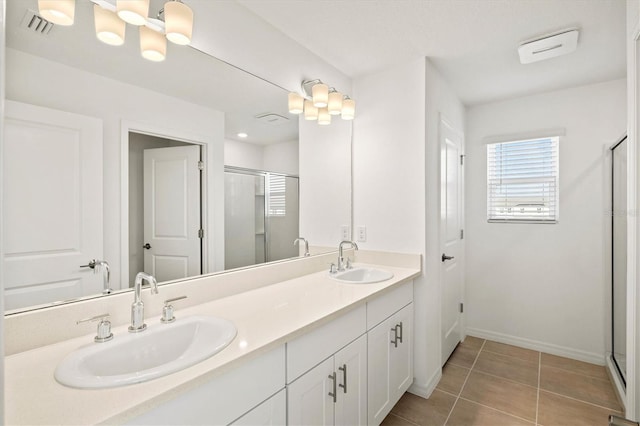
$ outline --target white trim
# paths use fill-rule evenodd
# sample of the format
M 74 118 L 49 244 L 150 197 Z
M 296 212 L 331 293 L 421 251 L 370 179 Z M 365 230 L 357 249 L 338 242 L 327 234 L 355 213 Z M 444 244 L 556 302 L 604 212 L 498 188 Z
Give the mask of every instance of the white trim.
M 507 142 L 522 141 L 534 139 L 539 139 L 551 137 L 561 137 L 566 136 L 566 128 L 557 128 L 555 129 L 544 129 L 535 131 L 531 131 L 519 133 L 488 136 L 482 139 L 482 144 L 490 144 Z
M 215 272 L 215 252 L 214 239 L 211 234 L 215 229 L 213 208 L 211 208 L 213 201 L 213 185 L 210 185 L 208 177 L 211 172 L 214 142 L 211 138 L 195 133 L 174 130 L 150 124 L 126 120 L 121 120 L 121 157 L 120 168 L 121 180 L 120 243 L 121 263 L 120 284 L 122 289 L 127 288 L 122 285 L 129 282 L 129 206 L 128 199 L 129 191 L 128 168 L 129 160 L 128 151 L 129 133 L 132 132 L 190 143 L 202 146 L 205 165 L 203 173 L 202 204 L 203 226 L 205 231 L 203 245 L 203 273 Z
M 604 354 L 600 354 L 548 343 L 495 332 L 486 330 L 471 328 L 466 328 L 467 335 L 524 348 L 573 359 L 599 365 L 605 365 L 605 358 Z
M 414 379 L 413 384 L 409 387 L 408 392 L 426 399 L 428 399 L 436 388 L 438 384 L 442 377 L 442 369 L 440 368 L 436 370 L 436 371 L 427 382 L 426 385 L 421 385 L 417 384 Z
M 636 327 L 638 302 L 636 298 L 638 293 L 636 288 L 639 281 L 637 277 L 637 231 L 638 233 L 636 214 L 628 214 L 627 220 L 627 360 L 632 361 L 627 363 L 626 410 L 626 417 L 633 419 L 638 419 L 639 394 L 638 390 L 639 382 L 638 371 L 639 367 L 637 356 L 638 350 L 637 345 L 640 340 L 637 334 L 638 330 Z M 627 207 L 630 213 L 637 212 L 637 168 L 638 164 L 637 149 L 638 122 L 637 115 L 639 111 L 638 106 L 638 58 L 636 54 L 638 41 L 640 37 L 640 23 L 636 23 L 631 40 L 627 40 L 627 59 L 628 127 L 628 141 L 627 145 L 629 161 L 627 163 Z

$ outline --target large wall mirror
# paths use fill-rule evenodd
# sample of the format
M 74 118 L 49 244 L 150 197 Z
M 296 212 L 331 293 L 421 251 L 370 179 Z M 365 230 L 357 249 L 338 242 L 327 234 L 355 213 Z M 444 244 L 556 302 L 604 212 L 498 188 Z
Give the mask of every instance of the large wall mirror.
M 128 25 L 124 46 L 103 45 L 95 36 L 92 1 L 77 0 L 74 26 L 45 28 L 38 24 L 37 0 L 7 0 L 6 99 L 4 138 L 4 295 L 7 314 L 128 290 L 137 271 L 153 273 L 160 283 L 300 256 L 305 244 L 293 246 L 296 237 L 307 237 L 313 254 L 335 249 L 342 235 L 340 230 L 351 223 L 350 175 L 351 125 L 345 121 L 323 129 L 287 113 L 286 90 L 197 49 L 169 44 L 165 61 L 156 64 L 141 58 L 137 29 Z M 158 11 L 163 2 L 151 0 L 151 11 Z

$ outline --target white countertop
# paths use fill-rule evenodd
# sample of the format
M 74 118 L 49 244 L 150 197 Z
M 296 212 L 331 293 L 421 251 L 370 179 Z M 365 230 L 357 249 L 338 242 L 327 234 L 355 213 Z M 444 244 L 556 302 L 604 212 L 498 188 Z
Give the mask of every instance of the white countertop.
M 22 424 L 76 424 L 121 423 L 145 412 L 160 404 L 202 384 L 243 362 L 293 339 L 355 307 L 399 284 L 420 275 L 421 270 L 381 265 L 356 264 L 356 266 L 370 266 L 391 271 L 394 278 L 384 282 L 371 284 L 347 284 L 331 279 L 326 271 L 319 272 L 183 309 L 176 307 L 176 318 L 194 315 L 213 315 L 231 320 L 237 326 L 238 334 L 229 346 L 209 359 L 181 371 L 148 382 L 117 388 L 94 390 L 79 390 L 60 385 L 54 378 L 54 371 L 60 361 L 68 354 L 79 347 L 92 343 L 93 334 L 7 356 L 5 360 L 5 421 L 7 425 Z M 115 336 L 127 334 L 127 325 L 112 329 Z M 161 326 L 157 316 L 145 320 L 149 327 Z

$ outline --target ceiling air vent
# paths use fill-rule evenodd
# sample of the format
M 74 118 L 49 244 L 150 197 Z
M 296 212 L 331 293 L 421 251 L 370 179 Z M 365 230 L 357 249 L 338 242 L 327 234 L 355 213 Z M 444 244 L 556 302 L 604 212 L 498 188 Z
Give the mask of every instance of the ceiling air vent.
M 254 117 L 259 121 L 265 124 L 273 125 L 277 125 L 286 123 L 290 120 L 288 118 L 274 113 L 267 113 L 265 114 L 258 115 Z
M 24 28 L 29 30 L 43 35 L 47 35 L 51 30 L 53 28 L 54 24 L 38 15 L 33 10 L 27 10 L 20 25 L 20 27 Z
M 530 63 L 552 58 L 570 53 L 576 50 L 579 32 L 576 27 L 539 37 L 521 43 L 518 49 L 521 64 Z

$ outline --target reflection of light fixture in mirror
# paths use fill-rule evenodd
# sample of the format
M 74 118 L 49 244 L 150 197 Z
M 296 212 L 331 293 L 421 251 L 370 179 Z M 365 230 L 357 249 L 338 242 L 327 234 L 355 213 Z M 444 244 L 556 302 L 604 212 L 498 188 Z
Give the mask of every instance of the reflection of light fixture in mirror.
M 116 7 L 117 15 L 124 21 L 133 25 L 141 26 L 146 23 L 149 10 L 149 0 L 116 0 Z
M 341 118 L 345 120 L 353 120 L 355 116 L 355 101 L 347 96 L 344 97 L 341 114 Z
M 140 26 L 140 45 L 141 53 L 144 58 L 155 62 L 159 62 L 164 60 L 166 56 L 166 48 L 167 46 L 166 39 L 162 34 L 155 31 L 144 26 Z
M 301 114 L 304 110 L 304 98 L 299 94 L 291 91 L 288 95 L 288 107 L 289 113 L 294 114 Z
M 38 7 L 40 15 L 47 20 L 55 24 L 65 26 L 73 25 L 75 13 L 75 0 L 38 0 Z
M 239 132 L 241 133 L 237 133 L 237 136 L 240 138 L 247 138 L 248 136 L 248 134 L 243 132 Z
M 164 6 L 165 28 L 166 38 L 173 43 L 181 45 L 188 45 L 191 41 L 193 25 L 193 11 L 186 5 L 179 0 L 168 1 Z
M 328 104 L 327 106 L 329 114 L 333 115 L 337 115 L 341 114 L 343 101 L 343 95 L 339 92 L 332 88 L 329 93 L 328 98 Z
M 331 122 L 331 116 L 328 110 L 325 106 L 324 108 L 319 108 L 318 111 L 318 124 L 321 125 L 329 125 Z
M 320 82 L 315 84 L 312 88 L 312 95 L 313 105 L 318 108 L 326 107 L 328 103 L 329 88 L 325 83 Z
M 318 108 L 316 108 L 311 100 L 305 100 L 304 103 L 304 116 L 306 120 L 317 120 L 318 118 Z
M 124 44 L 125 37 L 126 23 L 119 18 L 114 12 L 107 10 L 96 4 L 94 4 L 94 18 L 96 35 L 98 39 L 107 44 L 116 46 Z

